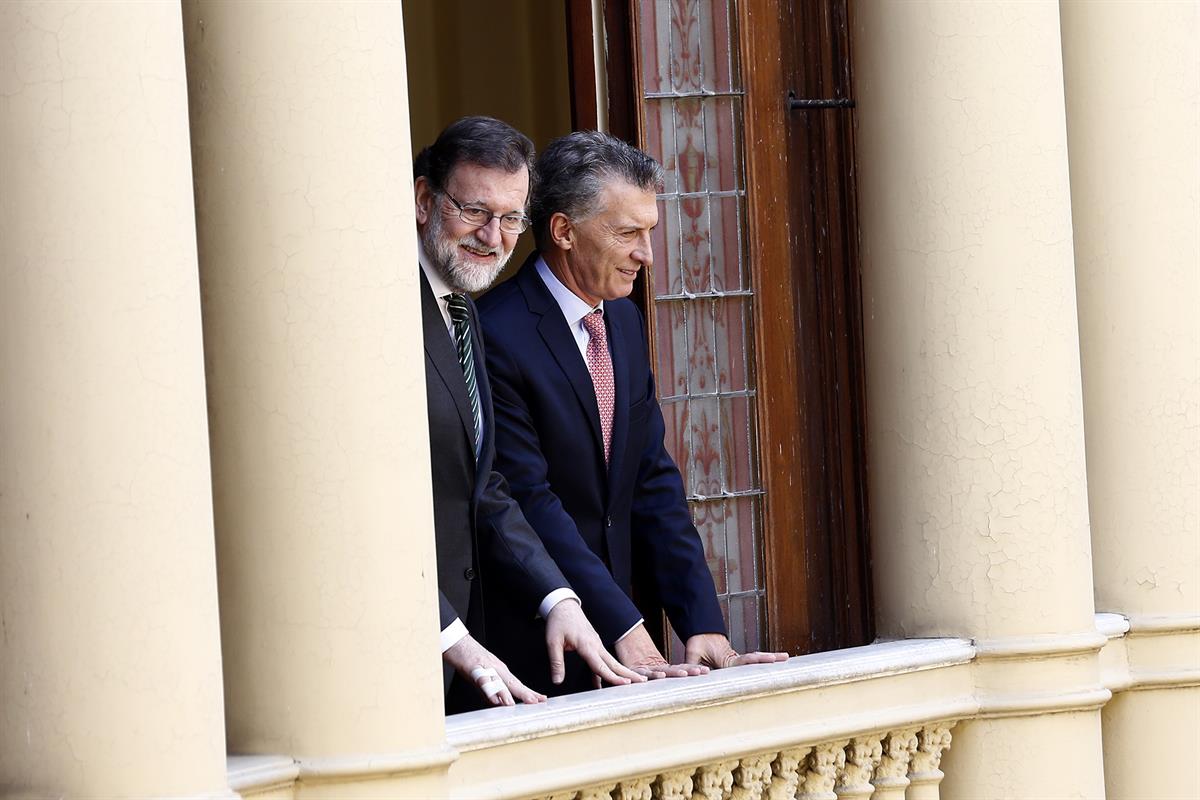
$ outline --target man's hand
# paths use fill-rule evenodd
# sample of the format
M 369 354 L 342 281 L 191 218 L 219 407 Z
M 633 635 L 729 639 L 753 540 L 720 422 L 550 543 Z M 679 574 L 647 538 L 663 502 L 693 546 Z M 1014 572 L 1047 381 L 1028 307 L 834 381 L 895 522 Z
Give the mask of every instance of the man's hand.
M 506 665 L 468 634 L 443 653 L 443 657 L 465 680 L 470 680 L 492 705 L 512 706 L 518 700 L 524 703 L 538 703 L 546 701 L 546 696 L 530 689 L 510 673 Z
M 697 663 L 673 665 L 669 664 L 661 654 L 643 624 L 639 624 L 627 634 L 616 642 L 614 649 L 617 657 L 622 664 L 649 679 L 657 679 L 669 677 L 685 677 L 695 675 L 706 674 L 710 668 Z
M 705 665 L 713 669 L 750 664 L 773 663 L 785 661 L 789 658 L 787 652 L 756 652 L 739 655 L 732 647 L 727 637 L 717 633 L 695 634 L 687 640 L 685 647 L 685 659 L 688 663 Z
M 569 598 L 557 603 L 548 614 L 546 621 L 546 642 L 549 653 L 552 683 L 561 684 L 565 676 L 564 651 L 576 651 L 594 673 L 597 687 L 603 682 L 617 685 L 646 681 L 643 676 L 621 665 L 604 647 L 598 635 L 584 614 L 578 601 Z

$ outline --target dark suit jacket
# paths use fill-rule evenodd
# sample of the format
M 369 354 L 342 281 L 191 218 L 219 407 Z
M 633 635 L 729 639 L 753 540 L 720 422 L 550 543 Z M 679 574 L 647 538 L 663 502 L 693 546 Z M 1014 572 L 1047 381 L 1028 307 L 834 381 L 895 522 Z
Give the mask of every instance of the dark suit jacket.
M 687 507 L 681 477 L 664 444 L 664 422 L 656 397 L 643 320 L 637 307 L 626 298 L 603 304 L 616 384 L 610 465 L 605 464 L 597 404 L 589 372 L 558 305 L 536 271 L 536 251 L 513 278 L 479 300 L 496 416 L 497 469 L 508 479 L 514 497 L 581 599 L 585 612 L 609 647 L 642 616 L 630 597 L 635 553 L 643 559 L 674 628 L 683 640 L 696 633 L 726 631 L 701 542 Z M 521 654 L 506 652 L 511 661 Z
M 490 387 L 484 364 L 484 348 L 473 303 L 471 307 L 473 340 L 477 380 L 483 414 L 483 447 L 477 464 L 473 443 L 474 422 L 459 357 L 423 271 L 420 275 L 435 528 L 441 628 L 459 617 L 478 641 L 486 642 L 484 609 L 493 596 L 502 594 L 534 625 L 538 606 L 547 593 L 569 585 L 509 494 L 505 480 L 492 468 L 494 453 L 494 427 Z M 448 666 L 445 675 L 448 691 L 451 677 Z

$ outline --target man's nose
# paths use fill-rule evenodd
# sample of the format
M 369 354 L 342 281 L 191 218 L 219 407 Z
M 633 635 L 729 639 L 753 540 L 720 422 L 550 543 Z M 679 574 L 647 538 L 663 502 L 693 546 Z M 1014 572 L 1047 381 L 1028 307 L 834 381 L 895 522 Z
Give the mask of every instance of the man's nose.
M 500 217 L 493 217 L 484 225 L 478 229 L 477 236 L 484 244 L 493 247 L 501 246 L 502 236 L 500 229 Z
M 637 245 L 631 255 L 633 259 L 641 263 L 643 267 L 648 268 L 652 267 L 653 261 L 653 255 L 650 233 L 644 233 L 639 238 Z

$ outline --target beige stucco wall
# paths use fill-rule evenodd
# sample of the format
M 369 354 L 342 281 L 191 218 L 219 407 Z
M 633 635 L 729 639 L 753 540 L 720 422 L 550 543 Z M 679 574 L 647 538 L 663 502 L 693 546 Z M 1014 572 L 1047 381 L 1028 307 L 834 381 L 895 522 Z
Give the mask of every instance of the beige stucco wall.
M 1021 798 L 1055 800 L 1106 797 L 1100 757 L 1101 733 L 1093 712 L 978 720 L 956 729 L 953 745 L 942 759 L 942 768 L 946 775 L 940 795 L 950 800 L 1003 800 Z M 1064 752 L 1072 751 L 1097 754 L 1084 764 L 1063 761 Z M 1065 739 L 1069 744 L 1066 748 L 1057 744 Z
M 1105 779 L 1109 797 L 1113 800 L 1195 800 L 1200 782 L 1200 760 L 1195 757 L 1200 751 L 1200 693 L 1193 689 L 1166 689 L 1118 693 L 1103 711 Z
M 1062 65 L 1058 10 L 1052 3 L 874 2 L 857 4 L 853 29 L 869 429 L 868 444 L 877 629 L 883 637 L 964 636 L 980 645 L 979 686 L 995 717 L 962 724 L 945 761 L 947 797 L 1103 797 L 1099 708 L 1109 694 L 1100 684 L 1094 623 Z M 1043 700 L 1050 694 L 1062 698 L 1053 708 Z
M 1057 9 L 1051 4 L 902 3 L 867 2 L 856 11 L 856 77 L 872 515 L 878 628 L 884 636 L 965 635 L 984 637 L 1083 630 L 1092 627 L 1091 580 L 1066 140 Z
M 1200 373 L 1200 78 L 1200 30 L 1195 3 L 1147 2 L 1065 3 L 1062 11 L 1066 71 L 1089 478 L 1098 608 L 1136 615 L 1200 614 Z
M 1196 3 L 1148 2 L 1062 3 L 1062 18 L 1089 483 L 1097 608 L 1128 615 L 1132 631 L 1127 640 L 1131 670 L 1152 677 L 1160 689 L 1125 692 L 1104 708 L 1105 773 L 1109 796 L 1121 798 L 1186 798 L 1200 796 L 1200 769 L 1195 758 L 1200 720 L 1200 407 L 1200 77 L 1200 27 Z M 1155 763 L 1178 764 L 1176 769 L 1153 769 Z
M 115 798 L 226 793 L 220 659 L 201 340 L 181 19 L 177 4 L 0 3 L 0 630 L 0 794 Z
M 423 360 L 420 332 L 402 18 L 399 2 L 332 4 L 188 2 L 184 4 L 213 459 L 213 476 L 230 749 L 242 753 L 285 753 L 300 758 L 309 782 L 362 769 L 372 753 L 377 773 L 401 752 L 400 769 L 443 758 L 442 703 Z

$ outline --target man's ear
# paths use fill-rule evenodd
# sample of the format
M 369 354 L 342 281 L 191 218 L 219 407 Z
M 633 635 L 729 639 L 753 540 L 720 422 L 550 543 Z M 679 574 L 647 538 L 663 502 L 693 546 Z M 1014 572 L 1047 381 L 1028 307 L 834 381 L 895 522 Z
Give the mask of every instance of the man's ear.
M 414 184 L 414 188 L 416 207 L 416 221 L 422 225 L 426 224 L 432 211 L 434 200 L 434 193 L 430 185 L 428 180 L 424 175 L 417 178 Z
M 548 231 L 552 243 L 561 250 L 568 250 L 572 249 L 574 238 L 574 230 L 572 220 L 561 212 L 555 212 L 551 217 L 548 224 Z

